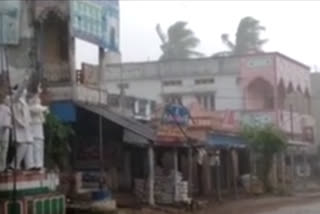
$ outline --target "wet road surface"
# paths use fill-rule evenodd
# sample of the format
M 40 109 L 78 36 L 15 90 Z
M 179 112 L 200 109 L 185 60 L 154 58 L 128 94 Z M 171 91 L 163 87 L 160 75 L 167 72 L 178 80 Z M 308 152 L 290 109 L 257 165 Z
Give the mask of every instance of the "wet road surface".
M 270 211 L 266 212 L 261 212 L 258 214 L 319 214 L 320 212 L 320 201 L 316 202 L 310 203 L 305 204 L 297 205 L 292 204 L 287 206 Z

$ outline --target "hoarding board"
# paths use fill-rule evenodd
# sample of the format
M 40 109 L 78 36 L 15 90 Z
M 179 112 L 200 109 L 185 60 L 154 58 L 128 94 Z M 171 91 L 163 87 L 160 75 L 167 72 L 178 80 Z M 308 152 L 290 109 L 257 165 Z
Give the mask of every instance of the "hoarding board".
M 164 110 L 164 116 L 163 114 L 162 122 L 166 124 L 171 124 L 188 125 L 190 115 L 189 110 L 185 107 L 181 105 L 173 104 L 169 105 L 167 105 Z
M 18 45 L 20 38 L 20 30 L 21 8 L 21 1 L 19 0 L 1 0 L 0 3 L 0 45 Z
M 257 113 L 252 113 L 248 112 L 248 113 L 243 114 L 241 118 L 241 122 L 243 125 L 256 126 L 264 126 L 272 123 L 273 122 L 273 118 L 271 114 L 267 112 L 265 113 L 261 112 Z
M 71 30 L 72 36 L 79 38 L 97 45 L 104 48 L 115 51 L 119 50 L 119 0 L 70 0 Z

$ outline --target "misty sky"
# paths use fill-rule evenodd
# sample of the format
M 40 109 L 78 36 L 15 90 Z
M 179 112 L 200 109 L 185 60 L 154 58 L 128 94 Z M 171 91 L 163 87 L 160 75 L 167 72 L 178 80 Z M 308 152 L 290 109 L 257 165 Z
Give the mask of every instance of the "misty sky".
M 160 23 L 164 31 L 172 24 L 179 20 L 189 22 L 188 27 L 194 31 L 196 36 L 201 40 L 198 50 L 209 56 L 218 51 L 226 50 L 220 39 L 221 33 L 229 33 L 233 40 L 240 19 L 245 16 L 252 16 L 260 21 L 262 25 L 266 27 L 266 32 L 262 34 L 263 39 L 268 37 L 269 41 L 264 47 L 264 51 L 278 51 L 293 58 L 311 66 L 316 65 L 320 65 L 319 55 L 320 39 L 320 1 L 186 1 L 171 1 L 167 0 L 157 1 L 152 0 L 146 1 L 124 0 L 120 2 L 120 46 L 123 61 L 136 61 L 157 60 L 161 53 L 159 48 L 160 42 L 155 30 L 156 23 Z M 94 49 L 90 45 L 79 42 L 77 45 L 79 53 L 79 60 L 93 63 L 97 60 Z

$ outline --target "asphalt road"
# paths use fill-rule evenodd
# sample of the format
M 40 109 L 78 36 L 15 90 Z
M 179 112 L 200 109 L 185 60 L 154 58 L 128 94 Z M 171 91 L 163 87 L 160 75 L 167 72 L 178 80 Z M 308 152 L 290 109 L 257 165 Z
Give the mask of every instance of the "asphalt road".
M 316 202 L 310 203 L 305 204 L 297 205 L 292 204 L 287 206 L 270 211 L 266 212 L 261 212 L 258 214 L 319 214 L 320 212 L 320 201 Z

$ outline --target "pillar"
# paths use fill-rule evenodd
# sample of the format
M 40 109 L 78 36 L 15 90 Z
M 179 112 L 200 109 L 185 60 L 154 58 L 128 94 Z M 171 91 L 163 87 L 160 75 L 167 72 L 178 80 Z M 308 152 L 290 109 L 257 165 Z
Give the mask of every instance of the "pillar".
M 125 174 L 124 182 L 125 180 L 124 185 L 125 189 L 128 189 L 129 190 L 131 186 L 131 165 L 130 163 L 131 159 L 131 155 L 130 151 L 126 151 L 124 155 L 125 155 L 124 158 L 124 176 Z
M 193 150 L 191 146 L 188 149 L 188 184 L 189 192 L 189 196 L 192 197 L 193 189 L 193 163 L 192 150 Z
M 217 149 L 217 151 L 215 151 L 216 159 L 216 163 L 215 167 L 216 171 L 216 184 L 217 200 L 220 201 L 221 201 L 222 197 L 221 199 L 221 179 L 220 175 L 221 176 L 220 164 L 221 162 L 220 157 L 220 153 Z
M 230 154 L 231 160 L 232 174 L 231 172 L 232 176 L 232 180 L 234 192 L 235 199 L 236 198 L 238 197 L 238 193 L 237 178 L 238 174 L 237 176 L 238 169 L 237 156 L 237 152 L 235 150 L 231 150 Z
M 285 191 L 287 190 L 286 185 L 286 170 L 285 157 L 285 153 L 283 153 L 285 152 L 281 153 L 280 157 L 281 165 L 281 182 L 282 180 L 281 184 L 282 190 Z
M 306 151 L 304 148 L 303 153 L 303 168 L 304 170 L 302 171 L 306 172 L 304 174 L 304 180 L 303 184 L 305 191 L 307 187 L 307 160 Z
M 173 152 L 173 156 L 174 174 L 174 201 L 177 202 L 178 200 L 178 190 L 177 186 L 178 180 L 178 153 L 177 148 L 174 148 Z
M 295 165 L 294 154 L 292 151 L 290 154 L 290 164 L 291 174 L 290 172 L 291 176 L 290 174 L 291 180 L 291 186 L 292 188 L 290 189 L 294 190 L 295 180 Z
M 148 156 L 149 168 L 148 185 L 149 189 L 148 200 L 149 205 L 153 206 L 154 204 L 155 206 L 154 193 L 154 179 L 155 175 L 154 170 L 154 149 L 152 145 L 149 145 L 148 150 Z

